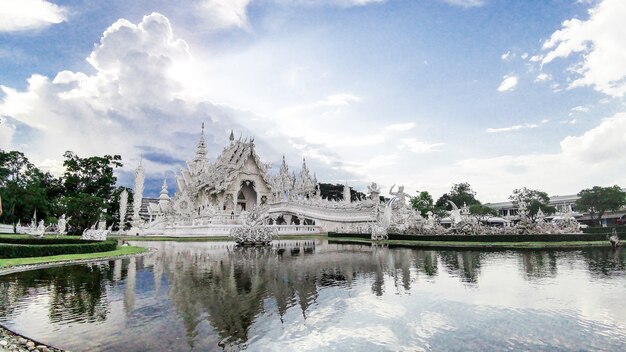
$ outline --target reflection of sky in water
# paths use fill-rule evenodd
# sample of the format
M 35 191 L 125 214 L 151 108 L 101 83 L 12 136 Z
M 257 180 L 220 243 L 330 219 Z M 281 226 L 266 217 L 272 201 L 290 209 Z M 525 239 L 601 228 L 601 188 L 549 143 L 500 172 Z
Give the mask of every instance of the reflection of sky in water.
M 76 351 L 85 350 L 228 350 L 246 349 L 257 351 L 300 350 L 564 350 L 581 349 L 620 350 L 626 347 L 626 308 L 620 303 L 626 293 L 626 259 L 623 251 L 613 252 L 608 249 L 590 249 L 582 251 L 509 251 L 491 252 L 469 251 L 431 251 L 328 244 L 320 240 L 277 242 L 272 249 L 236 250 L 226 243 L 204 242 L 165 242 L 143 243 L 159 249 L 157 253 L 145 257 L 78 266 L 55 268 L 21 273 L 0 277 L 0 320 L 12 328 L 40 340 Z

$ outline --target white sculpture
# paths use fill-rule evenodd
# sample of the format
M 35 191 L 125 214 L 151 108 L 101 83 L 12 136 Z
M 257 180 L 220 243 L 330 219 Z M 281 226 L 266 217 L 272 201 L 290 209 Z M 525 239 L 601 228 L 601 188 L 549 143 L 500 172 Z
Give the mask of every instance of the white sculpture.
M 135 171 L 134 191 L 133 200 L 133 207 L 132 228 L 126 233 L 129 235 L 138 235 L 142 233 L 141 227 L 143 223 L 139 214 L 141 207 L 143 194 L 144 182 L 145 178 L 143 165 L 141 160 L 139 165 Z
M 104 215 L 106 211 L 104 209 L 100 217 L 99 221 L 95 224 L 89 229 L 84 230 L 81 239 L 86 240 L 94 240 L 103 241 L 107 239 L 107 235 L 110 233 L 112 226 L 106 229 L 106 221 Z
M 230 143 L 216 156 L 214 162 L 209 162 L 207 149 L 202 129 L 194 158 L 182 169 L 176 179 L 176 192 L 170 197 L 165 182 L 158 200 L 147 203 L 148 223 L 144 224 L 139 215 L 143 190 L 144 172 L 141 163 L 135 173 L 135 197 L 133 205 L 133 228 L 126 233 L 136 235 L 166 235 L 187 234 L 188 229 L 193 229 L 195 235 L 207 235 L 222 234 L 226 231 L 224 225 L 245 227 L 248 215 L 245 211 L 261 206 L 267 213 L 263 218 L 284 219 L 289 226 L 292 216 L 301 220 L 299 226 L 315 226 L 319 232 L 341 230 L 372 231 L 372 223 L 379 224 L 384 214 L 386 223 L 385 228 L 390 233 L 435 234 L 484 233 L 513 233 L 522 231 L 523 226 L 494 228 L 479 223 L 477 219 L 469 214 L 469 208 L 465 206 L 460 209 L 454 205 L 448 217 L 441 219 L 431 213 L 426 220 L 408 204 L 409 196 L 401 185 L 395 193 L 395 185 L 390 188 L 391 199 L 388 203 L 390 209 L 382 205 L 380 217 L 376 216 L 381 191 L 378 184 L 373 183 L 367 187 L 370 197 L 349 202 L 349 186 L 344 186 L 344 201 L 322 199 L 315 174 L 311 171 L 303 158 L 300 173 L 290 170 L 283 155 L 278 173 L 271 174 L 271 164 L 262 162 L 256 151 L 254 138 L 236 139 L 231 131 L 229 138 Z M 559 232 L 567 226 L 558 227 L 551 222 L 547 224 Z M 530 222 L 529 234 L 540 228 Z M 444 228 L 448 223 L 452 223 L 449 228 Z M 374 233 L 383 233 L 376 228 Z M 234 236 L 241 238 L 234 230 Z
M 238 245 L 248 245 L 259 244 L 266 245 L 270 243 L 276 234 L 276 230 L 275 227 L 266 225 L 265 220 L 267 217 L 266 209 L 260 207 L 256 207 L 250 212 L 242 211 L 240 217 L 242 222 L 241 226 L 231 229 L 230 236 Z
M 394 189 L 395 185 L 396 184 L 392 185 L 390 189 L 389 194 L 393 196 L 392 200 L 393 199 L 395 199 L 395 204 L 391 204 L 396 208 L 403 207 L 405 207 L 407 203 L 406 202 L 407 197 L 411 197 L 406 193 L 404 191 L 404 186 L 402 185 L 398 186 L 398 190 L 397 192 L 393 192 L 393 187 Z
M 128 198 L 128 193 L 126 189 L 125 189 L 120 193 L 119 216 L 119 230 L 120 232 L 124 231 L 125 224 L 127 212 Z
M 37 212 L 35 209 L 33 216 L 29 225 L 25 227 L 21 226 L 21 223 L 18 221 L 16 228 L 17 233 L 26 234 L 36 238 L 42 238 L 45 232 L 46 228 L 43 220 L 37 221 Z
M 376 182 L 372 182 L 368 187 L 368 191 L 370 194 L 370 199 L 374 201 L 379 201 L 379 199 L 381 191 L 380 187 L 378 186 Z
M 67 226 L 68 222 L 71 218 L 72 217 L 66 218 L 66 214 L 62 214 L 59 218 L 57 222 L 56 233 L 57 231 L 57 236 L 62 236 L 67 234 Z

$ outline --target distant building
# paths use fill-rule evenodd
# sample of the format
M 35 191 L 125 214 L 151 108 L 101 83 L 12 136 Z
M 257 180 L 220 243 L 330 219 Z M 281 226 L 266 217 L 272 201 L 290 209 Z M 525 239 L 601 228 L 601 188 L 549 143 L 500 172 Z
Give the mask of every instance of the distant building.
M 547 217 L 548 219 L 555 217 L 564 212 L 571 210 L 574 216 L 579 222 L 587 225 L 591 225 L 591 218 L 589 213 L 579 211 L 576 207 L 576 202 L 580 197 L 577 195 L 567 195 L 563 196 L 556 196 L 550 197 L 549 205 L 556 207 L 557 213 Z M 505 219 L 513 221 L 519 221 L 518 208 L 510 201 L 505 202 L 487 203 L 485 205 L 498 211 L 499 216 Z M 626 207 L 616 212 L 612 212 L 606 213 L 602 216 L 601 223 L 603 227 L 609 227 L 614 226 L 619 223 L 626 221 Z

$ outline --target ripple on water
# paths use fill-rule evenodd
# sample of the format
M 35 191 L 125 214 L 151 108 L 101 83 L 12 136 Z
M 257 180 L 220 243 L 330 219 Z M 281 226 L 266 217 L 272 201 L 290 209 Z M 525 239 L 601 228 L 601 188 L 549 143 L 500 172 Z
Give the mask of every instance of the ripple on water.
M 238 350 L 270 351 L 281 350 L 457 350 L 622 350 L 626 344 L 626 308 L 614 304 L 615 298 L 626 296 L 626 278 L 623 252 L 609 252 L 599 249 L 584 251 L 435 251 L 376 248 L 366 246 L 334 245 L 319 241 L 279 241 L 271 248 L 241 249 L 219 242 L 153 243 L 160 251 L 145 257 L 32 271 L 0 277 L 0 321 L 34 338 L 73 350 L 116 351 L 169 350 L 173 351 Z

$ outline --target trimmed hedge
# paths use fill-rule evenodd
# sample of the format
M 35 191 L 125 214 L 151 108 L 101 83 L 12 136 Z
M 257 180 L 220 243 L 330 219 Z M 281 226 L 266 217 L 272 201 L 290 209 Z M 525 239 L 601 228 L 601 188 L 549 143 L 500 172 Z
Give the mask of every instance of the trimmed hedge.
M 39 257 L 72 254 L 78 254 L 113 251 L 117 248 L 117 240 L 95 241 L 75 240 L 70 243 L 54 244 L 56 243 L 43 243 L 41 241 L 37 244 L 0 244 L 0 258 L 6 259 L 10 258 Z
M 0 237 L 0 244 L 6 243 L 7 244 L 34 245 L 41 245 L 64 244 L 80 244 L 101 242 L 102 241 L 86 240 L 82 240 L 79 238 L 70 238 L 66 237 L 56 238 L 35 238 L 25 235 L 22 237 Z
M 429 235 L 411 235 L 389 234 L 389 240 L 433 241 L 470 242 L 559 242 L 582 241 L 604 241 L 608 240 L 607 233 L 597 233 L 595 234 L 543 234 L 521 235 Z M 372 237 L 368 234 L 360 234 L 344 233 L 328 232 L 328 238 L 336 237 L 369 239 Z M 620 239 L 626 238 L 626 236 L 619 234 Z
M 588 227 L 590 228 L 585 228 L 583 229 L 583 233 L 592 234 L 596 234 L 600 233 L 605 234 L 611 234 L 614 228 L 612 227 Z M 626 235 L 626 226 L 618 226 L 620 227 L 616 227 L 617 233 L 621 239 L 622 235 Z

